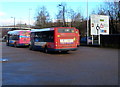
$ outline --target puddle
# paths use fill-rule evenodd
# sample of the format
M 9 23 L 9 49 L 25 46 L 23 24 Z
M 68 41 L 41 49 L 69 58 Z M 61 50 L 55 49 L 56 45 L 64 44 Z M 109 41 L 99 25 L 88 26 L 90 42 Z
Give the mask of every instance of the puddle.
M 0 63 L 3 62 L 8 62 L 8 59 L 4 58 L 0 58 Z

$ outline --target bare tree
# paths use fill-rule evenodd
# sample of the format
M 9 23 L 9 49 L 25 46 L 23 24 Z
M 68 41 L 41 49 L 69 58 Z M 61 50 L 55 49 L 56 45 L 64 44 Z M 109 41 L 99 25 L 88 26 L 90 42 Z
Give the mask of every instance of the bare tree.
M 71 26 L 73 26 L 73 24 L 75 20 L 75 16 L 76 14 L 74 10 L 73 9 L 69 9 L 67 13 L 68 18 L 71 20 L 70 25 Z
M 120 28 L 119 30 L 118 26 L 120 23 L 120 11 L 119 6 L 120 6 L 119 2 L 108 2 L 108 1 L 104 3 L 104 6 L 100 6 L 98 9 L 98 13 L 96 14 L 103 15 L 109 15 L 110 21 L 110 32 L 111 34 L 115 34 L 120 33 Z
M 60 5 L 59 3 L 57 7 L 59 7 L 59 12 L 58 10 L 57 18 L 58 22 L 63 22 L 63 25 L 61 26 L 66 26 L 66 20 L 65 22 L 66 17 L 66 13 L 67 11 L 66 7 L 66 3 L 61 3 Z
M 50 22 L 50 16 L 45 6 L 42 6 L 37 13 L 37 15 L 35 25 L 38 27 L 43 28 L 48 27 L 48 23 Z
M 71 23 L 71 27 L 75 27 L 80 30 L 80 32 L 81 36 L 85 36 L 86 30 L 86 22 L 81 14 L 81 13 L 80 9 L 79 11 L 74 11 L 73 9 L 69 9 L 68 12 L 67 16 L 68 14 L 70 21 L 71 19 L 70 25 Z

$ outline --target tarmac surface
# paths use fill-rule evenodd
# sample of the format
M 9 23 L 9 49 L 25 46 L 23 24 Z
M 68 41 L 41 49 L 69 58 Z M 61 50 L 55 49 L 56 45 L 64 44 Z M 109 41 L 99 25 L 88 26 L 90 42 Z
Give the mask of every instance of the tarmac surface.
M 3 43 L 2 50 L 2 57 L 8 59 L 8 61 L 2 63 L 2 73 L 3 85 L 117 85 L 118 83 L 118 49 L 105 48 L 91 47 L 86 47 L 80 46 L 78 50 L 76 51 L 72 51 L 66 54 L 60 53 L 51 53 L 47 54 L 39 51 L 32 51 L 27 48 L 21 48 L 9 47 L 4 44 L 6 43 Z

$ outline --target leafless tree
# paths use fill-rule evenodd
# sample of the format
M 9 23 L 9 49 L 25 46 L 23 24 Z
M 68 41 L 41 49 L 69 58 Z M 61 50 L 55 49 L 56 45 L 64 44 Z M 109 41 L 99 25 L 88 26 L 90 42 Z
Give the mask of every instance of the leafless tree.
M 48 23 L 50 22 L 50 16 L 45 6 L 42 6 L 37 13 L 37 15 L 35 25 L 40 28 L 43 28 L 48 27 Z
M 76 13 L 73 9 L 69 9 L 67 13 L 67 15 L 71 22 L 70 23 L 71 25 L 69 26 L 73 26 L 74 20 L 75 22 L 75 17 Z
M 119 6 L 120 8 L 120 3 L 118 2 L 112 2 L 106 1 L 103 6 L 101 5 L 98 9 L 98 10 L 97 14 L 102 15 L 109 15 L 110 21 L 110 34 L 115 34 L 120 33 L 120 28 L 117 27 L 120 25 L 120 10 Z
M 60 5 L 59 3 L 57 7 L 59 7 L 58 14 L 57 13 L 56 17 L 58 21 L 58 22 L 62 22 L 64 24 L 61 26 L 66 26 L 66 19 L 65 21 L 66 17 L 66 13 L 67 13 L 66 5 L 67 7 L 66 3 L 61 3 Z

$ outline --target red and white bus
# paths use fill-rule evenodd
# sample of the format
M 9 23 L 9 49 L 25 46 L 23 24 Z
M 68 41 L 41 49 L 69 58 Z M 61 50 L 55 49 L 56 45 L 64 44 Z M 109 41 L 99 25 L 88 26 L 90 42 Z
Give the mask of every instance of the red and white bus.
M 47 53 L 49 51 L 55 51 L 64 52 L 73 51 L 77 50 L 77 48 L 79 44 L 79 33 L 77 29 L 73 27 L 56 27 L 54 28 L 37 29 L 33 29 L 31 30 L 30 39 L 31 37 L 30 42 L 30 44 L 29 49 L 32 50 L 38 49 L 43 50 Z
M 14 47 L 21 46 L 29 46 L 30 40 L 30 30 L 12 30 L 14 31 L 9 31 L 7 34 L 6 45 L 9 46 L 16 46 Z

